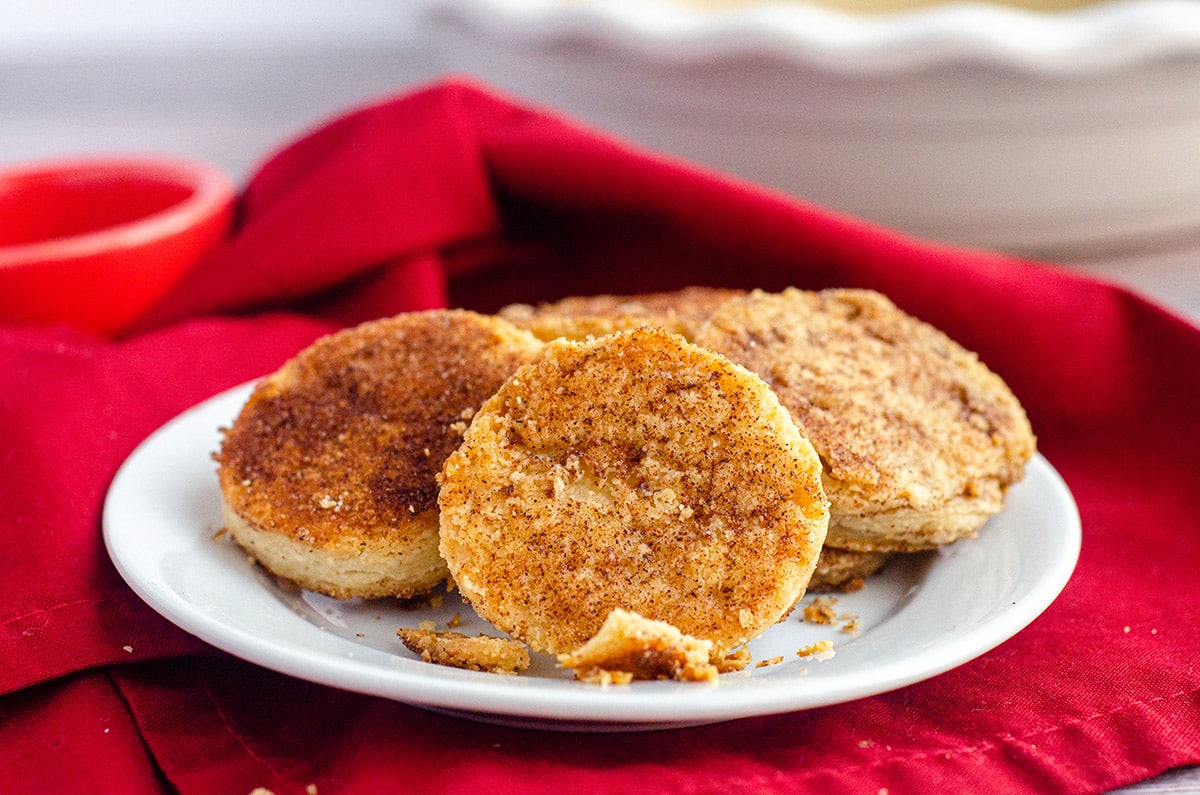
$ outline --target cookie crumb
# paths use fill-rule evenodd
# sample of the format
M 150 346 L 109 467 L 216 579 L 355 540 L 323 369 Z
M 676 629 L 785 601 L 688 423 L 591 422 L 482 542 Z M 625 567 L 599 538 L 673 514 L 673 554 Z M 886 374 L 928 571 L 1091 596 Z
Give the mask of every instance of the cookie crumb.
M 590 684 L 595 684 L 603 687 L 628 684 L 635 678 L 631 672 L 603 670 L 604 669 L 590 669 L 590 670 L 577 676 L 579 681 Z
M 818 596 L 803 608 L 803 620 L 809 623 L 824 625 L 830 625 L 834 623 L 836 616 L 834 606 L 838 600 L 834 597 Z
M 499 674 L 514 674 L 529 667 L 531 661 L 529 653 L 524 644 L 514 640 L 484 636 L 470 637 L 454 632 L 435 632 L 424 628 L 416 629 L 402 628 L 396 631 L 404 646 L 418 655 L 426 662 L 453 667 Z
M 835 654 L 834 644 L 828 640 L 822 640 L 815 643 L 797 650 L 796 654 L 800 657 L 811 657 L 819 661 L 825 661 L 832 658 Z
M 719 673 L 725 673 L 744 670 L 752 660 L 752 656 L 748 648 L 743 647 L 730 653 L 723 658 L 711 661 L 717 668 Z
M 636 613 L 617 608 L 611 612 L 595 636 L 571 653 L 558 655 L 559 666 L 576 670 L 576 677 L 581 681 L 596 683 L 623 683 L 633 680 L 715 681 L 719 673 L 718 667 L 710 663 L 712 641 L 687 636 L 668 623 L 644 618 Z

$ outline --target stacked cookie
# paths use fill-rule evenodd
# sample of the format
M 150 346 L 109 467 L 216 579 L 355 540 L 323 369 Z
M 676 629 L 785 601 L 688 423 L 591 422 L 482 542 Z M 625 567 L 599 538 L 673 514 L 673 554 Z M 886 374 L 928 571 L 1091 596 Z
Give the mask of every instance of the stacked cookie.
M 971 353 L 937 329 L 903 312 L 882 294 L 867 290 L 838 289 L 815 292 L 789 289 L 776 293 L 690 288 L 685 291 L 642 296 L 575 298 L 536 307 L 513 306 L 499 314 L 545 338 L 547 331 L 597 333 L 608 319 L 615 328 L 626 327 L 632 317 L 651 322 L 656 314 L 665 312 L 672 327 L 685 337 L 750 369 L 768 384 L 821 457 L 823 484 L 830 503 L 830 522 L 822 558 L 808 589 L 853 588 L 881 568 L 892 553 L 929 550 L 975 534 L 990 516 L 1002 510 L 1005 491 L 1022 477 L 1036 442 L 1023 408 L 1006 384 Z M 670 305 L 675 294 L 681 298 L 678 310 Z
M 999 377 L 942 333 L 902 312 L 877 292 L 855 290 L 760 292 L 693 288 L 673 293 L 575 298 L 539 306 L 510 306 L 494 316 L 451 310 L 409 314 L 365 324 L 319 340 L 258 386 L 224 439 L 217 458 L 227 527 L 235 539 L 267 569 L 303 587 L 338 597 L 414 596 L 449 578 L 484 619 L 535 649 L 569 657 L 598 633 L 614 610 L 649 625 L 660 622 L 701 643 L 717 664 L 786 615 L 804 591 L 858 586 L 893 554 L 931 549 L 974 534 L 997 511 L 1034 451 L 1034 438 L 1021 406 Z

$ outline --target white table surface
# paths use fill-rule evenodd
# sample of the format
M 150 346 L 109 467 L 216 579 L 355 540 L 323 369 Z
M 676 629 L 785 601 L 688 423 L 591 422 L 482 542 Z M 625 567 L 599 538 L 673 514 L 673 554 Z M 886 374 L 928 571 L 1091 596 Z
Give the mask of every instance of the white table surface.
M 272 149 L 332 115 L 369 100 L 408 89 L 455 69 L 426 43 L 416 14 L 401 0 L 205 0 L 5 0 L 0 9 L 0 164 L 76 154 L 146 152 L 189 155 L 221 165 L 240 181 Z M 1157 250 L 1126 252 L 1063 264 L 1127 285 L 1200 325 L 1200 232 Z M 1119 792 L 1162 795 L 1200 794 L 1199 767 L 1168 773 Z

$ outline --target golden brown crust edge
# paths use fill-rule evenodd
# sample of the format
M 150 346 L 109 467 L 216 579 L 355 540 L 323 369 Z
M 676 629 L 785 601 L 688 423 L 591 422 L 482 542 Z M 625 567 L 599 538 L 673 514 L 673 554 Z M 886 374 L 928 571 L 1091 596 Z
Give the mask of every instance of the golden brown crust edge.
M 528 329 L 544 342 L 559 339 L 581 340 L 647 325 L 657 326 L 691 340 L 713 311 L 725 301 L 746 294 L 743 290 L 697 286 L 690 286 L 679 290 L 625 295 L 606 294 L 590 296 L 573 296 L 538 305 L 514 304 L 501 308 L 499 315 L 519 326 Z
M 838 549 L 826 544 L 822 549 L 816 568 L 808 585 L 807 593 L 825 593 L 839 591 L 853 591 L 864 587 L 866 580 L 879 572 L 891 557 L 891 553 L 872 551 L 858 551 Z

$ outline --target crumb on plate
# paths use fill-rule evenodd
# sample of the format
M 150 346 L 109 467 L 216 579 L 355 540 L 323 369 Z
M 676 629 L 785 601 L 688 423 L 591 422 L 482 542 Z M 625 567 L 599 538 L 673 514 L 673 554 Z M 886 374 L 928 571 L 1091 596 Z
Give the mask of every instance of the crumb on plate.
M 531 663 L 528 649 L 521 643 L 515 640 L 483 636 L 469 637 L 460 633 L 447 631 L 439 632 L 423 628 L 418 629 L 402 628 L 396 631 L 403 644 L 427 662 L 447 666 L 492 673 L 511 674 L 527 669 Z
M 668 623 L 644 618 L 636 613 L 617 608 L 611 612 L 595 636 L 571 653 L 558 655 L 559 666 L 575 670 L 577 679 L 598 684 L 624 683 L 635 680 L 715 681 L 719 673 L 718 667 L 710 662 L 712 642 L 688 636 Z

